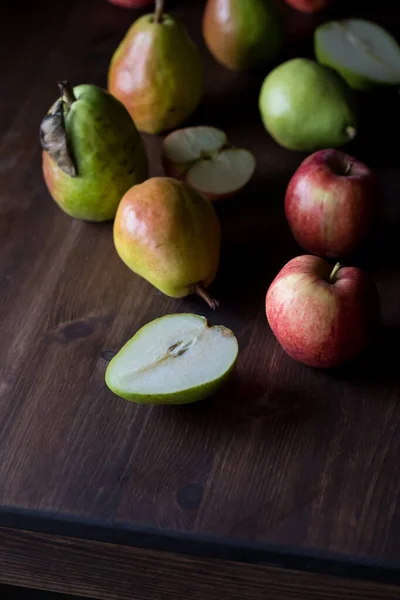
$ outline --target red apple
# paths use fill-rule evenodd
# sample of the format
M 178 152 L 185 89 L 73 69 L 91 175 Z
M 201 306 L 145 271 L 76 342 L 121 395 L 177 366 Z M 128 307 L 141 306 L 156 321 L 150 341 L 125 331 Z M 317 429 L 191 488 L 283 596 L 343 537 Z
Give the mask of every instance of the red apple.
M 302 12 L 309 13 L 313 13 L 321 10 L 325 8 L 333 2 L 333 0 L 285 0 L 291 7 L 296 9 Z
M 356 159 L 338 150 L 328 149 L 316 152 L 302 162 L 289 183 L 285 198 L 285 210 L 288 223 L 297 242 L 308 252 L 323 256 L 343 256 L 353 251 L 370 229 L 374 217 L 376 202 L 376 179 L 372 171 L 365 165 Z
M 292 358 L 313 367 L 322 368 L 332 368 L 354 357 L 366 347 L 372 337 L 379 318 L 379 302 L 377 289 L 371 278 L 362 270 L 352 267 L 342 267 L 338 264 L 334 267 L 321 258 L 309 255 L 293 258 L 279 273 L 270 286 L 266 298 L 266 315 L 271 328 L 282 347 Z
M 237 193 L 246 185 L 253 175 L 256 165 L 254 156 L 247 150 L 233 147 L 229 144 L 225 133 L 217 128 L 206 126 L 196 126 L 176 130 L 167 136 L 163 141 L 162 160 L 166 175 L 183 181 L 199 192 L 213 201 L 231 197 Z
M 153 5 L 154 4 L 154 0 L 109 0 L 110 3 L 127 8 L 141 8 Z

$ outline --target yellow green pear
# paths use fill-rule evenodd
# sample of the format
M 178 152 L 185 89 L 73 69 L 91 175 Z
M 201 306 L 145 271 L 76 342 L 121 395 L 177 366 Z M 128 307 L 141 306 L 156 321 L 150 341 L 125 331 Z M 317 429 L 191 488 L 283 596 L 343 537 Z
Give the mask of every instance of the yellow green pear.
M 114 243 L 119 256 L 130 269 L 147 280 L 158 289 L 170 297 L 181 298 L 190 294 L 199 294 L 213 309 L 218 305 L 208 294 L 206 289 L 214 280 L 219 266 L 220 254 L 220 223 L 214 208 L 210 201 L 181 181 L 165 177 L 155 177 L 130 189 L 121 200 L 114 223 Z
M 108 90 L 125 105 L 140 131 L 155 134 L 175 128 L 187 119 L 198 106 L 203 90 L 203 68 L 198 50 L 183 25 L 171 16 L 164 13 L 164 0 L 157 0 L 155 13 L 142 16 L 133 24 L 115 52 L 110 65 L 108 79 Z
M 94 85 L 80 85 L 73 88 L 68 82 L 61 82 L 60 87 L 61 95 L 44 118 L 40 130 L 40 139 L 43 150 L 42 161 L 44 178 L 51 195 L 63 211 L 72 217 L 90 221 L 104 221 L 113 219 L 122 196 L 132 186 L 143 181 L 148 176 L 148 163 L 144 144 L 129 114 L 121 103 L 106 91 Z

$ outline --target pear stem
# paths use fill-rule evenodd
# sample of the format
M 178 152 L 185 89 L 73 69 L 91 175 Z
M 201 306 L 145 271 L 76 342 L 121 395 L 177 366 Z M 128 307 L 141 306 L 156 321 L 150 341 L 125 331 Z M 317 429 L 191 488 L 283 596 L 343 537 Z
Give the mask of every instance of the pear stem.
M 164 0 L 156 0 L 155 5 L 154 22 L 157 23 L 161 23 L 162 21 L 163 16 L 164 12 Z
M 211 297 L 204 288 L 201 284 L 194 284 L 193 288 L 193 292 L 203 299 L 208 305 L 212 310 L 214 310 L 219 306 L 219 302 Z
M 334 267 L 329 277 L 329 282 L 330 284 L 334 284 L 336 280 L 336 277 L 337 273 L 341 267 L 342 265 L 338 262 L 337 262 Z
M 72 106 L 71 105 L 78 99 L 74 96 L 73 88 L 69 82 L 64 80 L 64 81 L 59 82 L 59 87 L 62 98 L 68 109 Z

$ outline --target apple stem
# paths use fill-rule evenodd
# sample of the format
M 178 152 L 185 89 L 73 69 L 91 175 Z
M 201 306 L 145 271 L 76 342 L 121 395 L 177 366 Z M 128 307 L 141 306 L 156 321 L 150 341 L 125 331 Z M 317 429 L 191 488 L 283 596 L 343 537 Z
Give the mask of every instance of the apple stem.
M 201 284 L 194 284 L 193 288 L 193 292 L 203 299 L 208 305 L 212 310 L 214 310 L 219 306 L 219 302 L 211 297 L 204 288 Z
M 156 0 L 155 5 L 154 22 L 157 23 L 161 23 L 162 21 L 164 10 L 164 0 Z
M 337 262 L 334 267 L 329 277 L 329 282 L 330 284 L 334 284 L 336 280 L 336 277 L 337 273 L 341 267 L 342 265 L 338 262 Z
M 345 176 L 349 175 L 351 173 L 353 165 L 353 162 L 352 164 L 351 162 L 347 164 L 345 171 Z
M 346 129 L 346 133 L 351 141 L 353 139 L 356 137 L 357 131 L 354 126 L 348 126 Z
M 69 82 L 64 80 L 58 83 L 61 95 L 62 98 L 68 109 L 72 106 L 71 105 L 78 99 L 74 96 L 73 88 Z

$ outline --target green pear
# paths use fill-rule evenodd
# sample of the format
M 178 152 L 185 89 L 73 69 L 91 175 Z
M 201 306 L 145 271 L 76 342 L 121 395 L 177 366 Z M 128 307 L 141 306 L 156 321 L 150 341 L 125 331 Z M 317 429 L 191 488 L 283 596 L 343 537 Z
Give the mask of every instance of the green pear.
M 140 131 L 156 134 L 176 127 L 186 120 L 198 106 L 203 90 L 203 68 L 198 50 L 181 23 L 163 12 L 164 4 L 163 0 L 157 0 L 155 14 L 144 15 L 135 21 L 120 44 L 111 60 L 108 77 L 108 90 L 125 105 Z
M 205 318 L 194 314 L 184 313 L 164 316 L 149 323 L 140 329 L 111 360 L 106 371 L 105 380 L 109 389 L 122 398 L 139 403 L 148 404 L 184 404 L 191 403 L 207 398 L 216 392 L 224 382 L 234 367 L 238 353 L 238 342 L 232 331 L 222 326 L 210 326 Z
M 119 256 L 131 270 L 147 280 L 158 289 L 170 297 L 179 298 L 195 293 L 202 297 L 214 310 L 218 303 L 209 297 L 205 289 L 214 279 L 218 270 L 220 254 L 220 226 L 218 217 L 211 202 L 186 184 L 175 179 L 163 177 L 156 177 L 132 188 L 126 193 L 119 206 L 114 223 L 114 243 Z
M 219 62 L 228 68 L 238 71 L 248 69 L 259 63 L 271 60 L 279 54 L 283 45 L 283 24 L 276 7 L 271 0 L 207 0 L 203 21 L 203 36 L 210 51 Z
M 106 221 L 114 218 L 119 202 L 128 189 L 146 179 L 148 174 L 148 163 L 144 144 L 129 114 L 121 103 L 104 90 L 94 85 L 82 85 L 72 88 L 68 82 L 61 82 L 61 98 L 54 104 L 42 122 L 40 130 L 40 139 L 43 150 L 42 163 L 45 182 L 52 197 L 67 214 L 75 218 L 91 221 Z
M 319 26 L 316 30 L 314 36 L 314 44 L 315 54 L 318 62 L 334 69 L 355 89 L 366 89 L 376 85 L 400 85 L 400 48 L 396 40 L 383 28 L 375 23 L 361 19 L 347 19 L 340 21 L 332 21 Z
M 262 86 L 259 102 L 260 111 L 266 129 L 277 142 L 288 149 L 309 152 L 325 148 L 342 146 L 356 136 L 357 121 L 356 117 L 355 102 L 350 88 L 335 72 L 308 59 L 296 58 L 279 65 L 267 76 Z

